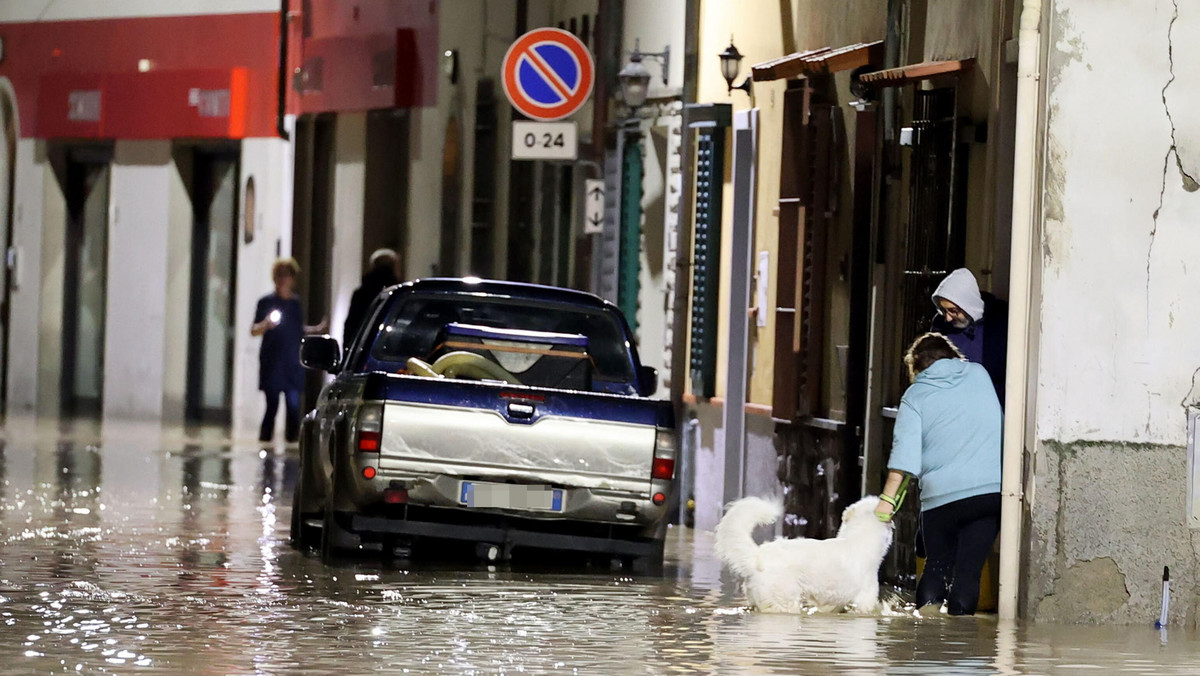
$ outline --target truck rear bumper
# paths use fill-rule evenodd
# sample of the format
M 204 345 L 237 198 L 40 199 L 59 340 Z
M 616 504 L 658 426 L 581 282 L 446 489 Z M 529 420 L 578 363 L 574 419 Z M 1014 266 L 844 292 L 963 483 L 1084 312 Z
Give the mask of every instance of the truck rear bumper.
M 494 544 L 510 551 L 516 549 L 536 549 L 566 551 L 627 557 L 661 556 L 663 541 L 660 537 L 646 537 L 646 528 L 565 520 L 546 521 L 461 509 L 439 509 L 412 505 L 396 509 L 394 515 L 340 514 L 334 516 L 363 540 L 403 537 Z

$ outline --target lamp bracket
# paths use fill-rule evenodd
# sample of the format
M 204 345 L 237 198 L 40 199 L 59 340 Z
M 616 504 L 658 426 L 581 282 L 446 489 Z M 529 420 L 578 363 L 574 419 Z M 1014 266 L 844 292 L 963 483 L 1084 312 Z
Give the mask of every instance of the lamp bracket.
M 668 80 L 670 56 L 670 45 L 666 45 L 662 51 L 655 53 L 640 51 L 640 39 L 635 39 L 635 45 L 634 49 L 630 54 L 630 60 L 634 62 L 639 62 L 646 58 L 651 58 L 659 60 L 661 64 L 661 79 L 664 86 L 668 84 Z

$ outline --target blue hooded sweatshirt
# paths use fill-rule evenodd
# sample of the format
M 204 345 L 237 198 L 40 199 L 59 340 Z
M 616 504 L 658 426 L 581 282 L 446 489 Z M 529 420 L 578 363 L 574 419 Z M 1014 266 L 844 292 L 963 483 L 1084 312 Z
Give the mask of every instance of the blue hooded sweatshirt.
M 895 427 L 889 469 L 912 474 L 920 479 L 921 510 L 926 511 L 965 498 L 999 492 L 1001 483 L 1001 451 L 1002 411 L 992 383 L 987 372 L 981 365 L 956 359 L 940 359 L 919 374 L 903 395 Z

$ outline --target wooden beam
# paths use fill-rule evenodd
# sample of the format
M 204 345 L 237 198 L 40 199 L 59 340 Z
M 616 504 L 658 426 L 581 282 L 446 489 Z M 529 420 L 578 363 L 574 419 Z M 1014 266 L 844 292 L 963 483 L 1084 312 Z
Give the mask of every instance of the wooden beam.
M 836 49 L 824 48 L 790 55 L 755 65 L 751 70 L 753 81 L 769 81 L 802 77 L 819 73 L 833 73 L 879 63 L 883 60 L 884 54 L 883 40 L 869 43 L 859 43 L 843 46 Z
M 751 72 L 753 81 L 769 81 L 794 77 L 794 75 L 785 75 L 780 73 L 791 71 L 798 66 L 794 64 L 802 64 L 805 59 L 831 51 L 828 47 L 796 53 L 752 66 Z
M 934 61 L 915 64 L 863 74 L 860 78 L 863 83 L 869 86 L 878 87 L 900 86 L 943 75 L 949 75 L 964 72 L 973 68 L 975 62 L 974 58 L 960 60 Z

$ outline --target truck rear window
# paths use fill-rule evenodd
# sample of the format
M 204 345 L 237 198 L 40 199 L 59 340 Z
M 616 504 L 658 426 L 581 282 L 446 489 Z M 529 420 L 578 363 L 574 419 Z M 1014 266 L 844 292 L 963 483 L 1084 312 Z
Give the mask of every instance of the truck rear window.
M 499 373 L 511 374 L 510 381 L 532 386 L 631 393 L 635 390 L 632 363 L 622 326 L 613 312 L 571 306 L 483 296 L 447 294 L 410 295 L 399 300 L 386 316 L 369 354 L 376 367 L 395 372 L 415 372 L 408 368 L 411 357 L 431 365 L 451 351 L 476 353 L 503 368 Z M 515 332 L 510 337 L 499 334 L 504 331 Z

